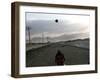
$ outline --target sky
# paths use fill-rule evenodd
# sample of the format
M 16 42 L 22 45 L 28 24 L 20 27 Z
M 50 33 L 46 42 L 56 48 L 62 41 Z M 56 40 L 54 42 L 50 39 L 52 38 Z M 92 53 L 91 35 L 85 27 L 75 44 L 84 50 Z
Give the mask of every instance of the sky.
M 57 37 L 59 37 L 63 36 L 64 35 L 68 36 L 73 35 L 78 34 L 87 34 L 85 36 L 86 37 L 89 37 L 89 20 L 90 16 L 89 15 L 85 15 L 81 14 L 80 15 L 74 14 L 63 14 L 57 13 L 59 14 L 47 13 L 38 13 L 26 12 L 26 27 L 30 27 L 31 39 L 33 39 L 41 37 L 44 35 L 46 37 L 54 38 L 56 37 L 58 38 L 56 39 L 61 39 Z M 79 35 L 78 36 L 78 37 L 76 35 L 76 39 L 78 38 L 85 38 L 84 37 L 84 36 L 80 35 L 80 37 L 79 36 Z M 28 32 L 26 29 L 26 40 L 28 40 Z M 55 22 L 56 18 L 58 21 L 58 23 Z M 72 36 L 71 40 L 74 37 Z

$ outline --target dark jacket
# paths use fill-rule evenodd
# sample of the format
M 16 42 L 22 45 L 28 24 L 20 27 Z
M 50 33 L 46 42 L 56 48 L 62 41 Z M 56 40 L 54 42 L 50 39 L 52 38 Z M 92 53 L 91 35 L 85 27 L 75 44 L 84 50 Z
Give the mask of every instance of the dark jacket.
M 63 54 L 62 54 L 60 50 L 58 50 L 56 55 L 55 58 L 55 63 L 58 65 L 64 65 L 65 58 Z

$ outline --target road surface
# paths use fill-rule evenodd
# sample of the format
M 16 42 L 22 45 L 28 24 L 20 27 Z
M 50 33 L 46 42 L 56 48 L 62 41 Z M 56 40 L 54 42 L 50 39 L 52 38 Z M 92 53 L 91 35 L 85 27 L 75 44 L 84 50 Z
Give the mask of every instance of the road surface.
M 65 65 L 74 65 L 85 64 L 89 64 L 89 49 L 82 48 L 74 46 L 69 45 L 65 45 L 58 43 L 52 43 L 46 46 L 35 49 L 32 49 L 26 52 L 26 67 L 30 67 L 43 66 L 56 66 L 55 59 L 55 55 L 57 54 L 57 50 L 59 50 L 64 54 L 65 60 Z

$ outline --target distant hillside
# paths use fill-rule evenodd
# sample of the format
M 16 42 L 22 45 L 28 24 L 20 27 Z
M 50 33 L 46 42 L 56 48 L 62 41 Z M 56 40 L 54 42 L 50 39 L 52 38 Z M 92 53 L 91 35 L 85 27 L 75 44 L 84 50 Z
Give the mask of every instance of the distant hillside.
M 85 48 L 89 49 L 89 38 L 85 38 L 87 39 L 79 39 L 70 41 L 66 41 L 66 44 L 73 46 L 75 46 Z
M 88 33 L 78 33 L 76 34 L 66 34 L 56 37 L 48 37 L 48 41 L 46 36 L 45 38 L 44 36 L 44 39 L 41 38 L 43 37 L 36 37 L 32 38 L 31 42 L 34 43 L 41 43 L 43 40 L 45 44 L 47 41 L 54 42 L 66 41 L 79 39 L 83 39 L 88 38 L 89 34 L 88 36 Z

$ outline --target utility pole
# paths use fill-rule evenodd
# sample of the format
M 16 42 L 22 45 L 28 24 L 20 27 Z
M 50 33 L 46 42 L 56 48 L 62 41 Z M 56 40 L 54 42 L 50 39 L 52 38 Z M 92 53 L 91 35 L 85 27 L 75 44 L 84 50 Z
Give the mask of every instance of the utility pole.
M 31 28 L 29 27 L 26 28 L 28 32 L 28 36 L 29 40 L 28 38 L 29 41 L 29 45 L 31 42 L 30 31 Z
M 42 33 L 42 43 L 44 43 L 44 33 Z
M 47 43 L 49 43 L 49 37 L 47 37 Z

